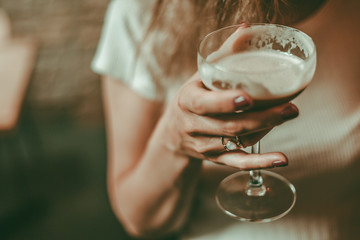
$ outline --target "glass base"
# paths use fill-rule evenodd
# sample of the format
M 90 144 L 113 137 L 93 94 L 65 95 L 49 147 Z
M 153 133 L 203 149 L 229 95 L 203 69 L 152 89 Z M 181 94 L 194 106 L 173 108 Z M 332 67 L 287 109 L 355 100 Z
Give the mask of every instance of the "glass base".
M 263 186 L 248 188 L 249 178 L 249 172 L 245 172 L 241 171 L 233 174 L 224 179 L 219 186 L 216 195 L 216 201 L 220 208 L 228 215 L 242 221 L 253 222 L 269 222 L 280 218 L 288 213 L 294 205 L 296 200 L 296 191 L 294 186 L 286 179 L 280 175 L 269 171 L 261 171 L 261 175 L 263 179 Z M 258 191 L 261 194 L 257 194 Z

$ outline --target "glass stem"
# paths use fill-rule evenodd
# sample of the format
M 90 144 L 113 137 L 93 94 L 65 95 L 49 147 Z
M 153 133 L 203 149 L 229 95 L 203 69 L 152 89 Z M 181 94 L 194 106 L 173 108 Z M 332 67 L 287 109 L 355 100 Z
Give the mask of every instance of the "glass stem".
M 247 191 L 247 195 L 250 196 L 264 196 L 266 192 L 266 189 L 264 185 L 263 184 L 263 178 L 262 178 L 260 170 L 250 170 L 249 173 L 250 178 L 249 181 Z M 259 141 L 251 147 L 251 153 L 254 154 L 259 154 L 260 152 L 260 141 Z

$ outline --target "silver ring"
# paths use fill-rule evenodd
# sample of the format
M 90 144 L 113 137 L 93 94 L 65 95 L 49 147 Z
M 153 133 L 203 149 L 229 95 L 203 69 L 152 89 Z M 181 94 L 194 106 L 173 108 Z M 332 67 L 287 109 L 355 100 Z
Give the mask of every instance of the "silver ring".
M 239 136 L 237 136 L 232 138 L 226 137 L 221 137 L 221 141 L 223 146 L 226 151 L 232 151 L 243 148 L 245 147 L 241 140 Z M 227 140 L 224 139 L 226 138 Z

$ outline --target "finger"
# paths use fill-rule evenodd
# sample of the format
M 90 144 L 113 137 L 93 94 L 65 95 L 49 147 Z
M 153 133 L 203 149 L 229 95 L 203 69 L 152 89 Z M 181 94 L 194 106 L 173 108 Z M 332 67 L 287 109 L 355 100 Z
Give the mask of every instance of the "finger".
M 181 108 L 198 115 L 218 114 L 223 113 L 233 113 L 237 111 L 242 110 L 250 109 L 253 104 L 253 101 L 249 94 L 244 91 L 240 89 L 234 89 L 222 91 L 211 91 L 205 88 L 198 74 L 196 74 L 192 79 L 192 80 L 185 84 L 185 85 L 180 92 L 178 99 L 178 104 Z
M 263 169 L 268 168 L 279 167 L 288 165 L 288 160 L 286 156 L 282 153 L 278 152 L 261 154 L 251 154 L 241 151 L 236 152 L 227 152 L 208 160 L 218 163 L 223 164 L 243 170 Z
M 239 26 L 224 42 L 218 50 L 213 52 L 207 57 L 207 61 L 211 62 L 215 62 L 230 54 L 239 52 L 245 50 L 245 49 L 248 45 L 248 43 L 251 38 L 251 34 L 243 30 L 249 27 L 248 23 L 243 23 L 239 25 Z
M 235 138 L 236 137 L 230 138 L 224 137 L 224 141 L 221 136 L 202 136 L 204 135 L 191 136 L 191 138 L 184 142 L 184 148 L 189 149 L 200 154 L 204 156 L 216 154 L 230 150 L 225 147 L 229 141 L 233 142 L 236 146 L 236 151 L 253 145 L 262 139 L 271 129 L 260 131 L 255 133 L 242 136 Z
M 259 132 L 268 130 L 298 116 L 299 112 L 296 106 L 290 102 L 282 105 L 267 109 L 263 111 L 249 112 L 243 112 L 229 115 L 192 117 L 191 121 L 187 121 L 186 132 L 193 135 L 230 136 L 242 136 L 252 134 Z
M 238 138 L 224 138 L 217 136 L 194 136 L 187 139 L 183 141 L 182 149 L 184 150 L 184 154 L 191 156 L 198 159 L 206 159 L 211 158 L 225 152 L 230 151 L 238 151 L 244 149 L 249 146 L 253 145 L 258 142 L 261 138 L 267 134 L 270 130 L 260 132 L 256 133 L 245 136 L 240 139 Z M 231 141 L 231 144 L 229 148 L 228 141 Z M 230 148 L 234 146 L 236 148 Z

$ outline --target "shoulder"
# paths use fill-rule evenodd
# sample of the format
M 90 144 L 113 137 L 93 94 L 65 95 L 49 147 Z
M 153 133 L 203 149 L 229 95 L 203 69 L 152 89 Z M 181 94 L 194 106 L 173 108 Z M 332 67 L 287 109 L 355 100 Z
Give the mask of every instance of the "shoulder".
M 159 81 L 158 74 L 161 70 L 159 65 L 151 54 L 137 54 L 140 45 L 143 53 L 145 48 L 143 41 L 152 17 L 153 5 L 157 0 L 112 0 L 107 11 L 103 28 L 99 43 L 92 64 L 92 68 L 96 73 L 113 77 L 122 81 L 133 90 L 145 97 L 154 100 L 162 99 L 164 94 L 164 89 Z
M 143 38 L 150 21 L 154 4 L 155 4 L 156 0 L 112 0 L 109 5 L 105 18 L 105 26 L 104 24 L 105 31 L 109 31 L 111 35 L 117 35 L 121 39 L 129 37 L 136 42 Z

